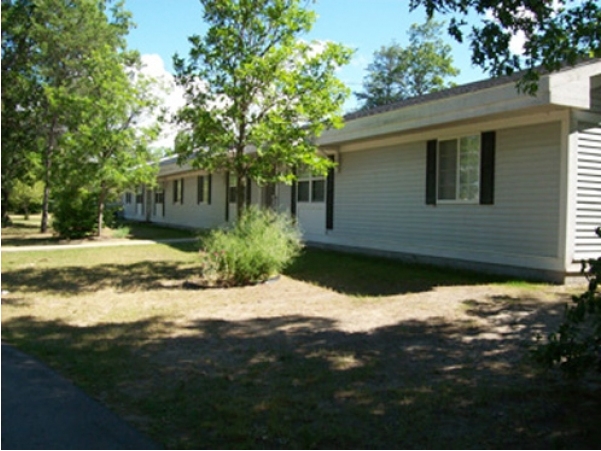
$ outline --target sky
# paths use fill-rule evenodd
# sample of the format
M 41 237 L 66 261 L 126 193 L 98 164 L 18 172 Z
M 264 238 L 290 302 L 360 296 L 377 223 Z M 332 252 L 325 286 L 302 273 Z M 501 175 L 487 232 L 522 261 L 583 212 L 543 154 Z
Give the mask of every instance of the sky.
M 408 0 L 317 0 L 309 6 L 319 15 L 311 32 L 302 38 L 306 40 L 328 40 L 341 43 L 356 51 L 349 65 L 339 70 L 338 77 L 353 91 L 360 91 L 368 64 L 372 61 L 374 52 L 382 46 L 390 44 L 394 41 L 406 46 L 408 40 L 407 31 L 412 24 L 425 22 L 427 16 L 423 10 L 409 11 Z M 150 73 L 158 77 L 170 77 L 173 72 L 172 59 L 173 55 L 187 56 L 190 48 L 188 37 L 195 34 L 203 36 L 208 28 L 202 19 L 202 9 L 198 0 L 126 0 L 125 7 L 132 12 L 136 28 L 130 31 L 127 44 L 141 53 Z M 471 66 L 468 43 L 459 44 L 445 33 L 444 39 L 452 46 L 454 63 L 460 70 L 460 75 L 452 80 L 458 85 L 487 78 L 482 69 Z M 182 104 L 181 94 L 175 91 L 165 101 L 174 108 Z M 357 107 L 355 99 L 352 95 L 344 107 L 346 113 Z M 436 20 L 446 20 L 443 16 Z

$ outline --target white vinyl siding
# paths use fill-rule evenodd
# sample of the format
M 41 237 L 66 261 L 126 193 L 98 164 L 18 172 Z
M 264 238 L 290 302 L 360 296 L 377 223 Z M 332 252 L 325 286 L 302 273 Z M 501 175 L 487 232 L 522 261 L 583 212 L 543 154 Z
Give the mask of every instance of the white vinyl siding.
M 336 179 L 334 214 L 337 226 L 326 238 L 329 243 L 408 253 L 511 265 L 555 269 L 563 267 L 558 256 L 560 144 L 561 126 L 558 122 L 532 126 L 497 130 L 495 205 L 461 204 L 443 204 L 432 207 L 424 204 L 426 165 L 426 141 L 421 141 L 397 146 L 344 153 L 342 168 Z
M 595 229 L 601 225 L 601 130 L 598 126 L 582 124 L 578 136 L 577 170 L 576 189 L 576 217 L 574 247 L 574 260 L 589 258 L 595 258 L 601 256 L 601 239 L 595 233 Z
M 173 225 L 202 229 L 216 227 L 222 225 L 224 221 L 225 184 L 223 174 L 213 174 L 211 178 L 211 204 L 204 203 L 198 204 L 197 199 L 197 180 L 198 173 L 189 175 L 177 176 L 177 180 L 183 180 L 184 186 L 183 185 L 184 196 L 183 203 L 173 203 L 173 190 L 174 186 L 173 179 L 166 179 L 164 184 L 165 188 L 164 196 L 165 202 L 165 217 L 159 217 L 160 213 L 160 206 L 157 204 L 157 215 L 154 219 L 158 222 Z M 159 180 L 159 185 L 163 182 Z

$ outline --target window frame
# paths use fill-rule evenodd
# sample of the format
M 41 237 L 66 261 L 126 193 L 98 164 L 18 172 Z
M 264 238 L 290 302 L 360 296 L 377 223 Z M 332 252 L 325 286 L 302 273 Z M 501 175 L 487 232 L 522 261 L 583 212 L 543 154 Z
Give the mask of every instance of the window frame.
M 197 204 L 206 204 L 208 199 L 208 175 L 197 175 Z
M 445 137 L 437 140 L 436 145 L 436 189 L 435 193 L 436 197 L 436 204 L 447 205 L 475 205 L 480 204 L 480 195 L 482 179 L 481 163 L 482 161 L 482 147 L 483 145 L 481 133 L 472 133 Z M 478 158 L 475 167 L 477 174 L 477 179 L 478 187 L 472 199 L 460 199 L 461 187 L 461 165 L 462 161 L 461 154 L 461 140 L 477 137 L 478 147 Z M 439 190 L 441 183 L 440 177 L 441 163 L 441 143 L 451 142 L 449 141 L 456 141 L 456 147 L 455 185 L 455 197 L 452 199 L 441 199 Z
M 163 204 L 164 202 L 164 195 L 165 193 L 163 188 L 161 187 L 159 188 L 157 188 L 154 192 L 154 203 L 157 204 Z
M 306 204 L 312 204 L 325 203 L 327 195 L 326 194 L 327 189 L 326 182 L 326 176 L 322 175 L 315 175 L 306 168 L 300 171 L 297 180 L 296 199 L 297 203 Z M 308 183 L 308 200 L 301 200 L 300 196 L 301 192 L 300 185 L 302 183 Z M 322 183 L 322 199 L 315 200 L 315 183 Z
M 237 178 L 235 174 L 230 173 L 228 177 L 229 177 L 228 182 L 228 204 L 236 204 L 237 202 Z

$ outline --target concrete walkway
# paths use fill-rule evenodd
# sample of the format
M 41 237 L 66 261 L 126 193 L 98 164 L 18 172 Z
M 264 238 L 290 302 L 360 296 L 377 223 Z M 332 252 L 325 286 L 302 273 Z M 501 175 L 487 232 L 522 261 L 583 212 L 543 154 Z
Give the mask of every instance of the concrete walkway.
M 89 248 L 121 246 L 130 246 L 154 244 L 174 244 L 198 241 L 198 238 L 178 238 L 155 240 L 121 240 L 107 241 L 87 242 L 72 244 L 44 245 L 30 246 L 1 246 L 1 252 L 19 252 L 34 251 L 57 250 Z
M 89 397 L 71 383 L 38 361 L 2 342 L 1 351 L 1 398 L 2 415 L 1 424 L 1 448 L 6 449 L 161 449 L 158 445 L 134 429 L 106 408 Z

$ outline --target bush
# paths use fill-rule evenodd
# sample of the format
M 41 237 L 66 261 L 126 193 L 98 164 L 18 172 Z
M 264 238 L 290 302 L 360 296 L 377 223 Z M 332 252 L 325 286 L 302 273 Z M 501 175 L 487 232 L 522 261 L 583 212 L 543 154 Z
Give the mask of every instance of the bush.
M 58 232 L 61 238 L 70 239 L 77 239 L 86 237 L 97 232 L 97 207 L 98 197 L 96 194 L 81 188 L 65 189 L 56 194 L 54 206 L 54 214 L 53 229 Z
M 121 226 L 112 230 L 112 237 L 115 238 L 126 238 L 130 235 L 131 231 L 130 227 L 126 226 Z
M 17 181 L 15 184 L 11 193 L 10 201 L 10 205 L 13 211 L 19 214 L 24 214 L 26 219 L 28 219 L 29 214 L 41 212 L 43 198 L 44 186 L 43 182 L 39 181 L 32 184 L 27 184 L 21 181 Z
M 579 377 L 588 371 L 593 370 L 601 372 L 601 295 L 599 288 L 601 281 L 601 257 L 594 259 L 590 259 L 583 262 L 582 271 L 588 279 L 588 287 L 586 292 L 572 298 L 572 305 L 566 306 L 564 321 L 556 332 L 549 335 L 547 343 L 539 345 L 534 352 L 535 359 L 547 369 L 558 365 L 564 374 L 570 377 Z M 601 238 L 601 227 L 597 227 L 596 234 Z
M 244 285 L 264 281 L 281 272 L 299 253 L 302 248 L 300 231 L 289 216 L 254 207 L 250 207 L 238 221 L 229 229 L 212 231 L 204 241 L 204 250 L 203 275 L 207 281 L 217 282 L 226 285 Z

